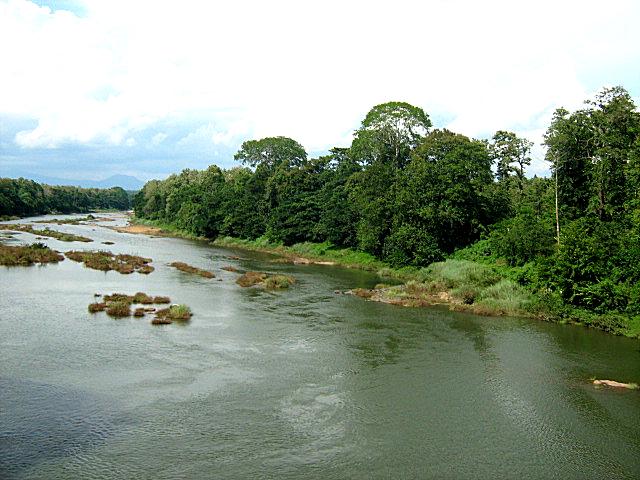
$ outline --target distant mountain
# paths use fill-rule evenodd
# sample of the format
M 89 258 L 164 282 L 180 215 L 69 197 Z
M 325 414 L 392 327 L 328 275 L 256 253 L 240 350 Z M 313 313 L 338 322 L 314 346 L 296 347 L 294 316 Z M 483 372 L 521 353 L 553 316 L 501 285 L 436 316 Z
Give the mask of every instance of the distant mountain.
M 135 177 L 126 175 L 113 175 L 103 180 L 95 182 L 97 188 L 108 188 L 117 186 L 121 187 L 126 190 L 140 190 L 144 186 L 144 182 Z
M 135 177 L 127 175 L 113 175 L 105 179 L 96 181 L 92 180 L 86 180 L 66 179 L 27 173 L 20 174 L 12 175 L 13 178 L 21 177 L 33 180 L 37 182 L 52 185 L 57 185 L 76 186 L 86 188 L 103 188 L 120 187 L 126 190 L 140 190 L 145 183 Z

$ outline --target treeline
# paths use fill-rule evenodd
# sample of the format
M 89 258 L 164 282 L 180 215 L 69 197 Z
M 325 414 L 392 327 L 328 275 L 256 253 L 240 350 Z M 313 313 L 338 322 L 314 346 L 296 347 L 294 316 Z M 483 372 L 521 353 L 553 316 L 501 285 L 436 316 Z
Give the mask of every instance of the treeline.
M 377 105 L 366 115 L 349 148 L 334 148 L 328 156 L 310 159 L 301 144 L 285 136 L 246 141 L 234 157 L 244 165 L 224 171 L 214 165 L 203 171 L 186 170 L 163 181 L 149 181 L 133 200 L 137 217 L 163 222 L 195 235 L 213 238 L 221 235 L 250 239 L 264 238 L 287 245 L 302 242 L 328 242 L 338 247 L 350 247 L 373 254 L 393 266 L 424 266 L 452 255 L 510 268 L 509 274 L 547 298 L 548 303 L 599 313 L 640 314 L 640 226 L 640 116 L 631 98 L 622 87 L 605 89 L 576 113 L 558 109 L 544 139 L 553 175 L 549 178 L 526 178 L 526 169 L 530 164 L 531 142 L 506 131 L 498 131 L 490 141 L 476 140 L 445 129 L 433 129 L 427 112 L 401 101 Z
M 107 189 L 98 189 L 92 188 L 88 189 L 70 186 L 53 186 L 42 184 L 22 178 L 16 179 L 0 178 L 0 217 L 7 217 L 16 216 L 21 217 L 52 213 L 66 213 L 85 212 L 98 209 L 110 209 L 125 210 L 130 208 L 130 201 L 129 194 L 119 186 Z
M 245 142 L 234 157 L 245 166 L 224 170 L 212 165 L 205 171 L 186 170 L 163 181 L 149 181 L 134 199 L 134 208 L 138 217 L 170 223 L 192 234 L 213 237 L 221 235 L 253 239 L 264 236 L 270 241 L 290 244 L 307 241 L 325 242 L 369 252 L 395 265 L 426 265 L 479 238 L 483 228 L 508 215 L 508 196 L 498 187 L 491 170 L 492 159 L 489 144 L 445 130 L 432 130 L 429 116 L 421 109 L 405 103 L 392 102 L 374 107 L 366 116 L 350 148 L 334 148 L 328 156 L 310 159 L 302 146 L 291 138 L 275 137 Z

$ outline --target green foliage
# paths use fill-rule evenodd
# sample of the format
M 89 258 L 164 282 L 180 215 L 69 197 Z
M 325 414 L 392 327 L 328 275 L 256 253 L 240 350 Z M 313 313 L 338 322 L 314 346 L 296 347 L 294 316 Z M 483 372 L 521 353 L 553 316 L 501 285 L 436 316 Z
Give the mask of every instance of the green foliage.
M 525 167 L 530 165 L 531 161 L 529 154 L 533 143 L 525 139 L 519 138 L 515 133 L 501 130 L 497 132 L 493 137 L 490 146 L 491 157 L 496 163 L 496 176 L 499 182 L 507 182 L 515 175 L 519 189 L 522 190 L 525 179 Z
M 389 253 L 409 249 L 414 255 L 408 262 L 417 265 L 425 265 L 460 247 L 468 245 L 479 238 L 483 225 L 490 223 L 492 215 L 491 202 L 487 201 L 485 192 L 492 182 L 489 157 L 485 143 L 445 130 L 436 130 L 427 136 L 424 141 L 416 150 L 399 183 L 395 210 L 396 214 Z M 414 247 L 422 244 L 420 252 Z
M 16 216 L 20 217 L 37 215 L 49 213 L 65 213 L 86 212 L 90 210 L 104 210 L 108 209 L 125 210 L 130 208 L 129 194 L 120 187 L 105 189 L 84 189 L 79 187 L 42 185 L 30 180 L 22 178 L 16 179 L 0 178 L 0 217 Z
M 494 255 L 506 259 L 510 266 L 520 266 L 539 257 L 546 257 L 554 252 L 554 236 L 553 225 L 548 221 L 538 218 L 530 211 L 522 211 L 512 218 L 502 221 L 493 228 L 489 237 L 489 249 Z
M 377 270 L 390 278 L 414 281 L 416 290 L 444 287 L 461 303 L 503 313 L 533 312 L 545 318 L 577 321 L 615 332 L 629 334 L 629 327 L 640 315 L 640 176 L 640 116 L 629 94 L 619 86 L 604 90 L 579 111 L 557 110 L 546 133 L 547 159 L 551 164 L 553 178 L 526 178 L 532 143 L 507 130 L 499 130 L 490 141 L 480 141 L 446 130 L 433 130 L 429 116 L 420 108 L 399 101 L 375 105 L 364 118 L 349 148 L 336 148 L 324 157 L 310 160 L 301 144 L 287 137 L 271 137 L 245 142 L 234 157 L 246 166 L 223 171 L 214 166 L 203 172 L 188 170 L 161 181 L 149 181 L 133 200 L 136 216 L 194 236 L 219 237 L 217 244 L 255 248 Z M 0 215 L 40 206 L 48 191 L 26 184 L 21 188 L 29 193 L 21 199 L 0 181 L 0 204 L 9 205 Z M 556 194 L 560 229 L 560 244 L 556 239 Z
M 262 167 L 268 169 L 273 169 L 283 165 L 286 167 L 300 166 L 304 164 L 307 158 L 306 150 L 297 142 L 289 138 L 280 136 L 281 137 L 269 137 L 258 140 L 245 141 L 238 152 L 234 156 L 235 160 L 240 161 L 253 167 Z

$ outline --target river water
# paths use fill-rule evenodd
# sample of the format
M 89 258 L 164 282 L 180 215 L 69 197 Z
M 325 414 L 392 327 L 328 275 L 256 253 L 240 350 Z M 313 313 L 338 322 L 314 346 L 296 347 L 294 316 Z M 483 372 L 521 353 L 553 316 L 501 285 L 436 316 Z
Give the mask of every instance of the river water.
M 43 241 L 57 250 L 104 248 L 151 257 L 156 270 L 148 276 L 89 270 L 68 259 L 56 265 L 0 268 L 0 479 L 200 479 L 305 478 L 570 479 L 640 478 L 640 391 L 595 389 L 589 377 L 640 382 L 640 342 L 586 329 L 511 318 L 489 318 L 449 312 L 445 308 L 412 309 L 369 302 L 333 291 L 374 285 L 379 279 L 369 273 L 335 267 L 279 264 L 267 255 L 214 248 L 204 242 L 118 233 L 99 225 L 53 225 L 54 229 L 88 236 L 96 240 L 89 244 Z M 170 296 L 174 302 L 190 304 L 195 316 L 186 324 L 151 326 L 150 318 L 118 320 L 86 311 L 95 293 L 136 292 Z M 220 270 L 223 265 L 295 275 L 297 282 L 289 291 L 272 292 L 238 287 L 234 281 L 238 274 Z M 178 260 L 216 272 L 216 280 L 181 273 L 166 264 Z M 12 242 L 33 242 L 35 236 L 21 232 Z M 113 213 L 114 224 L 122 224 L 125 218 Z M 116 242 L 106 248 L 100 241 Z

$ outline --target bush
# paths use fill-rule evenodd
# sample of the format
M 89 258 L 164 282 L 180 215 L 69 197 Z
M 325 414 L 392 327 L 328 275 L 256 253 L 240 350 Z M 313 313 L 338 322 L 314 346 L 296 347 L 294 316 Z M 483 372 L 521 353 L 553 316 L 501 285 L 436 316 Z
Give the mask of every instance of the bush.
M 289 286 L 296 282 L 293 277 L 284 275 L 274 275 L 270 276 L 264 280 L 264 284 L 265 288 L 270 289 L 284 289 L 289 288 Z
M 108 304 L 106 311 L 107 315 L 118 318 L 123 317 L 127 317 L 131 316 L 130 303 L 119 301 Z

